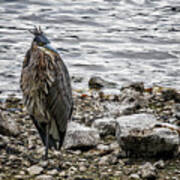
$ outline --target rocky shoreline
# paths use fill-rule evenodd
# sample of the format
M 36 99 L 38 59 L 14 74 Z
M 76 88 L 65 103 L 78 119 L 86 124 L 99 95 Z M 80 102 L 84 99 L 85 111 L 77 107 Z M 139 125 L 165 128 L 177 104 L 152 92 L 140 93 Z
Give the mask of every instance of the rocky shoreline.
M 0 101 L 0 107 L 2 118 L 0 115 L 0 180 L 17 179 L 27 179 L 46 180 L 61 179 L 84 180 L 105 179 L 110 180 L 143 179 L 176 180 L 180 179 L 180 94 L 177 90 L 155 86 L 151 88 L 144 88 L 144 83 L 132 83 L 125 86 L 115 95 L 105 93 L 100 89 L 108 84 L 98 80 L 99 85 L 91 81 L 92 88 L 98 87 L 99 90 L 91 90 L 87 92 L 78 91 L 74 91 L 73 96 L 75 105 L 72 122 L 69 124 L 67 134 L 63 148 L 60 152 L 54 150 L 50 151 L 50 157 L 48 161 L 42 160 L 44 149 L 38 134 L 23 105 L 22 100 L 14 96 L 10 96 L 4 101 Z

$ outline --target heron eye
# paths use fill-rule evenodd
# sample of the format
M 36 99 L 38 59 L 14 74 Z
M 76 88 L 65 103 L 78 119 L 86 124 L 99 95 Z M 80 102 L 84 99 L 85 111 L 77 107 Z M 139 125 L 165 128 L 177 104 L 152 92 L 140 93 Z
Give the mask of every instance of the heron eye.
M 38 42 L 39 47 L 40 46 L 43 46 L 45 44 L 42 42 Z

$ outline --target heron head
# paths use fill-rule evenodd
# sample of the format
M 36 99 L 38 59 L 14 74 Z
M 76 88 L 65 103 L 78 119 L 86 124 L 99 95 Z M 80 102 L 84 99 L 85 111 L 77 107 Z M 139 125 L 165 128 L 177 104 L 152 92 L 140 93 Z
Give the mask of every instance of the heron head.
M 38 29 L 36 26 L 34 30 L 29 30 L 35 37 L 34 36 L 33 43 L 34 43 L 40 48 L 46 49 L 52 51 L 56 52 L 57 54 L 57 51 L 53 48 L 50 46 L 50 42 L 47 37 L 46 37 L 41 29 L 40 25 Z
M 46 36 L 44 34 L 40 27 L 39 28 L 35 27 L 36 28 L 32 30 L 28 30 L 36 37 L 34 37 L 33 42 L 34 43 L 38 46 L 43 46 L 50 43 L 50 42 Z

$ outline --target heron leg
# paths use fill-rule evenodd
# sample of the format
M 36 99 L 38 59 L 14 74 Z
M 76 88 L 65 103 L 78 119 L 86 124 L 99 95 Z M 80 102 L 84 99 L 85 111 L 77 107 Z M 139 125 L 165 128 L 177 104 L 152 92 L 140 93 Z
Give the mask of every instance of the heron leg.
M 48 158 L 48 154 L 49 144 L 49 122 L 46 127 L 46 142 L 45 155 L 45 160 L 49 159 Z

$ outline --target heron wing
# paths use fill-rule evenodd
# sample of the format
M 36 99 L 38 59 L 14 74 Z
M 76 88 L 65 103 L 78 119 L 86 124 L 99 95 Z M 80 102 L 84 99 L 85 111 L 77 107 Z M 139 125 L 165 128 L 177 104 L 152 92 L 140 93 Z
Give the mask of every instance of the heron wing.
M 59 134 L 60 142 L 60 143 L 64 143 L 60 141 L 62 140 L 63 141 L 67 126 L 67 121 L 70 120 L 72 113 L 73 103 L 72 96 L 72 92 L 69 74 L 67 69 L 65 65 L 61 59 L 59 55 L 55 57 L 55 61 L 57 65 L 54 67 L 56 67 L 55 72 L 55 79 L 52 85 L 49 89 L 47 97 L 48 108 L 50 115 L 55 122 L 54 123 L 55 129 L 56 127 Z M 55 132 L 52 128 L 52 133 L 54 132 L 55 134 Z

